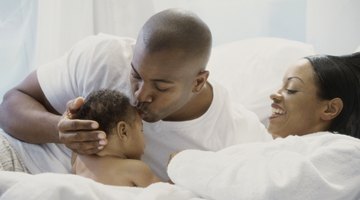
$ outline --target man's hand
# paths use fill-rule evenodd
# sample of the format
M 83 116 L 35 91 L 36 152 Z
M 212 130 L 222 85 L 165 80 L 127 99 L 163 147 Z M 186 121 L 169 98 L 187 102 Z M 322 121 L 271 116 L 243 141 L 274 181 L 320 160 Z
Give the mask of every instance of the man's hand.
M 81 96 L 77 98 L 72 100 L 67 103 L 67 109 L 58 124 L 59 136 L 60 141 L 73 151 L 80 154 L 91 154 L 99 152 L 107 143 L 105 131 L 96 130 L 99 126 L 96 121 L 75 119 L 76 117 L 76 111 L 84 104 L 84 100 Z

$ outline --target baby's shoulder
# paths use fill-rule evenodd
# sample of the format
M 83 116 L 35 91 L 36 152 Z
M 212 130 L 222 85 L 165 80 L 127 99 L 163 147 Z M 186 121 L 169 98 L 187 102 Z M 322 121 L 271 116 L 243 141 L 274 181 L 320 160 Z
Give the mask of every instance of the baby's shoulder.
M 146 170 L 144 171 L 150 170 L 149 166 L 144 162 L 141 160 L 131 159 L 122 160 L 125 162 L 123 162 L 123 166 L 127 168 L 131 171 L 141 171 L 139 170 L 143 171 Z
M 119 172 L 136 173 L 140 171 L 145 171 L 150 170 L 149 166 L 144 162 L 140 160 L 132 159 L 117 159 L 117 160 L 112 162 L 111 164 L 115 169 L 121 171 Z

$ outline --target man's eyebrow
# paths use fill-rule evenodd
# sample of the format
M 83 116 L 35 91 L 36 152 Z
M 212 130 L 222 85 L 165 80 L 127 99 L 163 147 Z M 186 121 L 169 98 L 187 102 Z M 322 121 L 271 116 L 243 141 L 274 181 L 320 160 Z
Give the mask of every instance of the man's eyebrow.
M 299 77 L 296 76 L 292 77 L 288 77 L 287 79 L 288 81 L 294 79 L 296 79 L 300 81 L 304 84 L 304 81 Z
M 174 82 L 169 80 L 161 79 L 151 79 L 151 81 L 156 82 L 161 82 L 169 84 L 173 84 Z
M 175 82 L 169 80 L 163 79 L 151 79 L 151 81 L 156 82 L 160 82 L 172 84 Z M 131 66 L 132 70 L 136 73 L 136 75 L 140 76 L 140 75 L 135 68 L 131 62 Z

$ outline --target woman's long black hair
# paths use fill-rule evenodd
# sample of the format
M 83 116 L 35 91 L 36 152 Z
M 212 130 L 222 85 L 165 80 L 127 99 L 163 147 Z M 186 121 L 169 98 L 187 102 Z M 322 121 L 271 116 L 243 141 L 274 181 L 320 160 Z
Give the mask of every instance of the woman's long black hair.
M 348 55 L 340 56 L 320 55 L 305 57 L 311 64 L 315 72 L 315 79 L 318 85 L 318 95 L 320 98 L 328 100 L 339 97 L 343 102 L 343 108 L 339 115 L 333 120 L 328 131 L 336 132 L 355 137 L 360 139 L 360 52 L 359 52 Z

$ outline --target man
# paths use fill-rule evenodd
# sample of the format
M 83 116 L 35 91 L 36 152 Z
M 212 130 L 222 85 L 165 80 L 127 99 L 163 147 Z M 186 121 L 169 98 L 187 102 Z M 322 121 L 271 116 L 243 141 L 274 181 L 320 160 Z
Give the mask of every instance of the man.
M 72 111 L 76 110 L 84 103 L 81 98 L 70 102 L 66 108 L 66 102 L 80 96 L 85 96 L 92 91 L 103 88 L 120 90 L 127 93 L 131 96 L 143 119 L 146 145 L 144 159 L 163 180 L 167 177 L 165 167 L 170 153 L 186 149 L 217 150 L 233 144 L 271 139 L 264 127 L 253 113 L 246 110 L 241 106 L 232 104 L 225 90 L 217 84 L 208 82 L 209 73 L 206 68 L 211 49 L 211 33 L 206 24 L 193 13 L 178 9 L 168 9 L 152 16 L 142 27 L 135 45 L 132 39 L 103 35 L 89 37 L 79 42 L 63 57 L 33 72 L 21 83 L 6 94 L 0 108 L 0 126 L 9 134 L 18 139 L 16 140 L 4 134 L 26 165 L 26 169 L 33 173 L 52 171 L 65 173 L 70 171 L 70 150 L 63 145 L 79 153 L 88 154 L 97 152 L 107 143 L 104 131 L 97 130 L 98 125 L 95 121 L 74 120 L 59 115 L 67 110 L 67 116 L 71 116 Z M 42 145 L 25 144 L 20 140 Z

